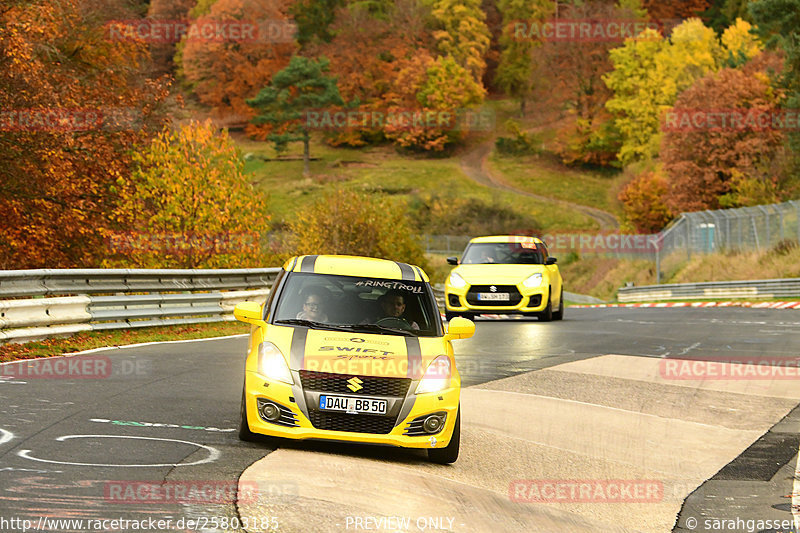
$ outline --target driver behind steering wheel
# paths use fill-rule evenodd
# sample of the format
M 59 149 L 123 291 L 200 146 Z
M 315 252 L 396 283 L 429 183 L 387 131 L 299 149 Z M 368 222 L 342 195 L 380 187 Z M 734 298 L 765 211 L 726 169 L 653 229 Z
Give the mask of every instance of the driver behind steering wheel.
M 378 300 L 385 315 L 378 321 L 392 318 L 408 323 L 411 329 L 420 330 L 419 325 L 413 321 L 409 321 L 402 317 L 406 307 L 405 295 L 402 291 L 395 289 L 391 289 L 381 296 Z

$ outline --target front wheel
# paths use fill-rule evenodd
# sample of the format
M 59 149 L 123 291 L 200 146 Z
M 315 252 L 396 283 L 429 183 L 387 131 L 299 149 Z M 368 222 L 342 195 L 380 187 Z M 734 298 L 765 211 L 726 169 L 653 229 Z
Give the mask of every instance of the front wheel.
M 548 322 L 553 320 L 552 302 L 551 295 L 548 295 L 548 300 L 545 309 L 541 312 L 540 312 L 538 317 L 540 321 Z
M 439 464 L 450 464 L 456 461 L 459 455 L 460 441 L 460 405 L 457 413 L 454 430 L 449 443 L 445 448 L 436 448 L 428 449 L 428 455 L 429 461 Z
M 559 306 L 557 311 L 553 312 L 553 319 L 556 320 L 562 320 L 564 315 L 564 306 L 563 293 L 563 289 L 561 290 L 559 301 Z
M 247 419 L 247 411 L 245 399 L 245 394 L 243 390 L 240 412 L 240 419 L 238 431 L 239 440 L 250 442 L 254 442 L 258 440 L 258 435 L 251 431 Z

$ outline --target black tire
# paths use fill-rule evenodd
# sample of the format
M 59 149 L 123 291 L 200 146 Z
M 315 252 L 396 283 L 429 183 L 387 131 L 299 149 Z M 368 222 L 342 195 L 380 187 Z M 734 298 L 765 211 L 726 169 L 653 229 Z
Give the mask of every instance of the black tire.
M 557 311 L 553 312 L 553 320 L 563 320 L 564 312 L 564 310 L 563 289 L 562 289 L 559 300 L 559 306 Z
M 240 440 L 248 442 L 255 442 L 259 440 L 259 436 L 250 430 L 247 420 L 247 411 L 244 390 L 243 390 L 241 406 L 240 407 L 240 418 L 238 434 Z
M 459 455 L 460 441 L 460 405 L 457 413 L 454 430 L 448 446 L 441 448 L 436 448 L 428 449 L 428 458 L 430 462 L 441 464 L 450 464 L 456 461 Z
M 449 321 L 456 317 L 461 316 L 457 313 L 453 312 L 445 311 L 445 317 L 447 321 Z
M 548 300 L 545 309 L 539 313 L 538 317 L 539 321 L 548 322 L 553 321 L 552 301 L 551 297 L 552 296 L 548 295 Z

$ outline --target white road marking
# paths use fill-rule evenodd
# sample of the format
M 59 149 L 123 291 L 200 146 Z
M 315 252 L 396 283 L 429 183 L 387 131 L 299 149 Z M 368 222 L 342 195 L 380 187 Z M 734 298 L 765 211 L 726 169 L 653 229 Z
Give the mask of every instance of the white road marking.
M 213 462 L 217 460 L 220 456 L 220 451 L 210 446 L 183 440 L 135 436 L 103 435 L 66 435 L 54 439 L 60 442 L 70 439 L 81 438 L 112 438 L 146 440 L 181 443 L 186 444 L 207 450 L 210 454 L 207 458 L 197 461 L 189 463 L 144 464 L 109 464 L 89 463 L 69 462 L 43 459 L 31 456 L 31 450 L 21 450 L 17 452 L 17 455 L 23 458 L 36 461 L 54 464 L 81 466 L 116 467 L 133 468 L 167 467 L 167 466 L 176 467 L 193 466 Z
M 4 429 L 0 428 L 0 445 L 4 444 L 8 442 L 14 438 L 14 434 L 11 432 Z

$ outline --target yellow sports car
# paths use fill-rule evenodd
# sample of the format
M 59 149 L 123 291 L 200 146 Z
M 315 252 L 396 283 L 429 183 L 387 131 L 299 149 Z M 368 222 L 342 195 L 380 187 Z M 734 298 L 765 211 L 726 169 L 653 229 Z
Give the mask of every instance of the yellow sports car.
M 554 257 L 549 257 L 545 243 L 538 238 L 523 236 L 488 236 L 470 239 L 460 263 L 456 257 L 448 257 L 447 262 L 458 266 L 452 270 L 445 284 L 446 316 L 448 320 L 458 316 L 471 317 L 481 313 L 504 314 L 521 313 L 528 316 L 537 316 L 541 321 L 562 320 L 564 312 L 563 289 L 562 278 Z
M 252 325 L 244 378 L 239 435 L 242 440 L 258 440 L 258 435 L 292 439 L 323 439 L 427 449 L 429 460 L 439 463 L 453 463 L 458 457 L 460 437 L 460 377 L 455 364 L 451 340 L 473 336 L 475 325 L 467 319 L 452 320 L 445 331 L 427 275 L 418 267 L 392 261 L 364 257 L 312 255 L 292 258 L 282 268 L 264 307 L 251 301 L 237 304 L 234 317 Z

